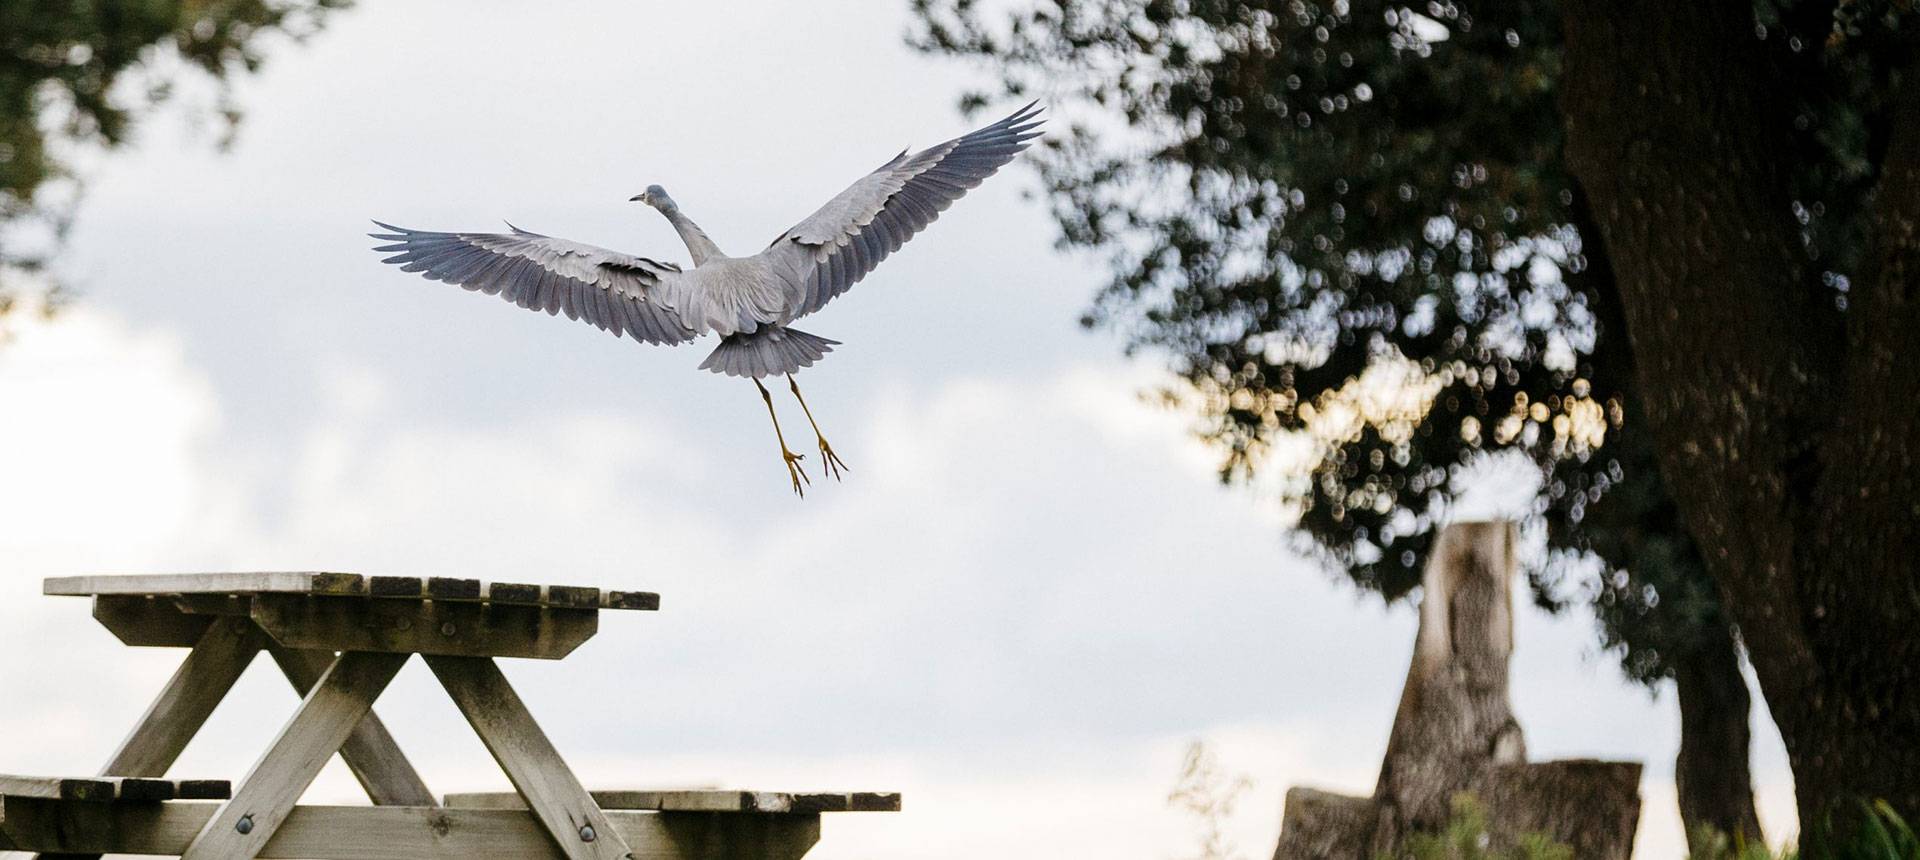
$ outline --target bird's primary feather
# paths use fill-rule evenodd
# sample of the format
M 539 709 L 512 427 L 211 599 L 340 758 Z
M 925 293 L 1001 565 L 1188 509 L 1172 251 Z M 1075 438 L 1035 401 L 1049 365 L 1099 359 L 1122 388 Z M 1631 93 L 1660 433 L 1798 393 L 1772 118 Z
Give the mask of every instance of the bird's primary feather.
M 1011 160 L 1038 135 L 1040 109 L 1036 102 L 989 126 L 911 155 L 904 152 L 858 181 L 782 236 L 766 253 L 780 255 L 784 243 L 805 256 L 808 266 L 803 303 L 795 317 L 815 312 L 869 274 L 884 259 L 933 222 L 951 204 Z
M 579 243 L 518 230 L 511 234 L 451 233 L 412 230 L 375 221 L 386 233 L 368 234 L 390 243 L 374 249 L 395 254 L 382 260 L 431 279 L 457 284 L 467 289 L 497 295 L 524 308 L 556 314 L 564 311 L 570 319 L 583 320 L 617 336 L 624 333 L 643 342 L 668 345 L 691 341 L 698 333 L 683 322 L 673 305 L 670 281 L 682 275 L 677 266 Z

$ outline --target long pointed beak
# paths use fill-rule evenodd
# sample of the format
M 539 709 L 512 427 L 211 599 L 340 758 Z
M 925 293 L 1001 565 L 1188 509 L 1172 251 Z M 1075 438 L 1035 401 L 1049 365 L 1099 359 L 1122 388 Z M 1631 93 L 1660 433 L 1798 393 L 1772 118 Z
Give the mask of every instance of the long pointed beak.
M 629 198 L 629 202 L 637 202 L 641 201 L 645 197 L 644 193 Z

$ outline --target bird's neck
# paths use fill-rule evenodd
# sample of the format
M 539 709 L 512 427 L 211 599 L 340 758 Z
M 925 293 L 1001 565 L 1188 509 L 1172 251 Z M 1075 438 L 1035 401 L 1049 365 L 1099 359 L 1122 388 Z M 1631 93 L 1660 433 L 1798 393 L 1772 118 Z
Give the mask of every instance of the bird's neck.
M 689 251 L 695 266 L 702 265 L 711 259 L 726 257 L 702 229 L 676 207 L 668 207 L 661 210 L 680 236 Z

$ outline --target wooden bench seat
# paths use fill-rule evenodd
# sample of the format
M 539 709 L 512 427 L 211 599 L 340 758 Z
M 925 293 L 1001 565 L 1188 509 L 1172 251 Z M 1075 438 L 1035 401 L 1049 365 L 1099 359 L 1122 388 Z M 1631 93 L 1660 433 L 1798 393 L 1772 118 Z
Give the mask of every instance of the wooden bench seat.
M 261 860 L 383 860 L 395 858 L 514 858 L 518 860 L 569 860 L 580 852 L 564 850 L 533 814 L 524 810 L 402 806 L 302 806 L 294 806 L 255 856 Z M 164 803 L 99 803 L 0 796 L 0 851 L 24 851 L 63 855 L 138 855 L 181 856 L 221 810 L 220 803 L 178 800 Z M 604 812 L 605 831 L 620 837 L 635 860 L 708 860 L 749 857 L 764 860 L 800 860 L 820 839 L 820 815 L 677 813 L 617 810 Z M 604 836 L 588 846 L 615 842 Z
M 590 796 L 601 809 L 671 812 L 718 812 L 796 814 L 835 812 L 898 812 L 901 808 L 901 796 L 898 792 L 813 793 L 767 792 L 725 789 L 670 789 L 666 790 L 612 790 L 590 791 Z M 524 801 L 514 792 L 483 792 L 446 794 L 444 802 L 447 807 L 493 809 L 524 809 Z
M 231 797 L 231 783 L 226 780 L 185 780 L 133 777 L 49 777 L 0 774 L 0 797 L 101 802 L 148 802 L 180 799 L 197 800 L 225 800 Z

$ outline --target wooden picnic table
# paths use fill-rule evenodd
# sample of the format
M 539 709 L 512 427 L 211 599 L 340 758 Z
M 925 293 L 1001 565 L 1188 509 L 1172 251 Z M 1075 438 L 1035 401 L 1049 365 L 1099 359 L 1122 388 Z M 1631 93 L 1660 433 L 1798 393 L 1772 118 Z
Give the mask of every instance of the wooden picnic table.
M 277 572 L 66 577 L 45 580 L 44 594 L 92 597 L 94 617 L 127 645 L 190 648 L 180 667 L 97 777 L 0 777 L 0 850 L 35 851 L 48 858 L 96 857 L 102 853 L 167 855 L 198 860 L 262 857 L 314 860 L 409 860 L 413 858 L 546 857 L 588 860 L 802 856 L 818 841 L 821 812 L 899 810 L 895 793 L 795 793 L 702 789 L 588 792 L 562 760 L 495 663 L 497 657 L 562 659 L 596 632 L 601 610 L 657 610 L 657 594 L 456 579 Z M 514 786 L 514 793 L 450 794 L 440 804 L 371 709 L 378 695 L 413 654 L 419 654 Z M 266 650 L 304 700 L 270 746 L 240 781 L 163 779 L 168 769 L 260 650 Z M 375 805 L 362 807 L 297 805 L 298 798 L 337 751 Z

